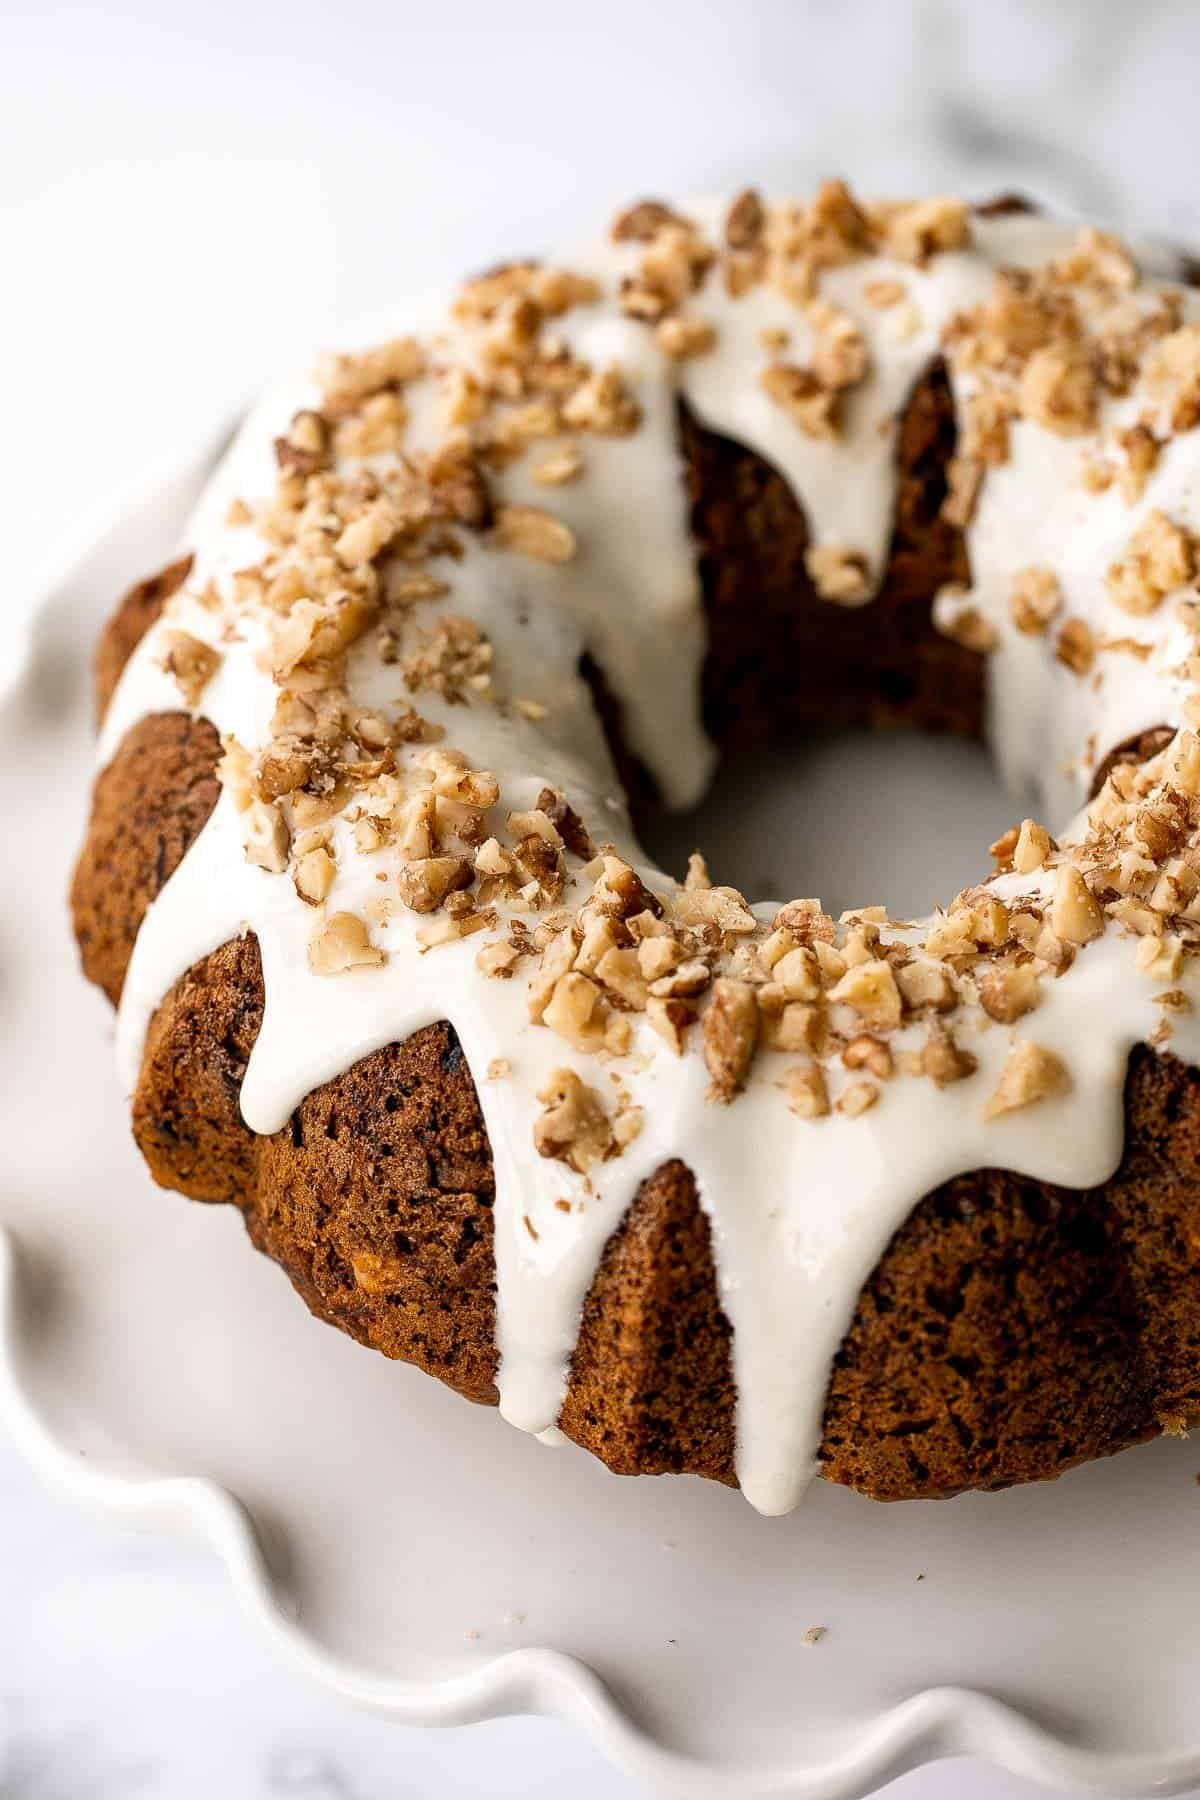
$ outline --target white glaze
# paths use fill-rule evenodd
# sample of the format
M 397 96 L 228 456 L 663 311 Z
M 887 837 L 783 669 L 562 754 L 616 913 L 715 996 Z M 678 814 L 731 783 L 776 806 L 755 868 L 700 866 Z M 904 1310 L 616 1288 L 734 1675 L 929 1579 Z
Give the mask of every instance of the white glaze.
M 972 1041 L 979 1072 L 951 1089 L 897 1079 L 867 1115 L 799 1121 L 776 1091 L 783 1059 L 761 1055 L 734 1106 L 712 1105 L 700 1056 L 677 1057 L 639 1020 L 632 1058 L 614 1062 L 645 1111 L 645 1130 L 622 1156 L 592 1172 L 591 1185 L 533 1150 L 538 1088 L 564 1062 L 596 1083 L 596 1064 L 528 1020 L 523 984 L 481 980 L 471 938 L 421 954 L 407 914 L 376 930 L 386 966 L 322 980 L 308 969 L 313 916 L 290 885 L 245 863 L 238 817 L 226 797 L 146 916 L 129 970 L 117 1034 L 123 1074 L 134 1086 L 149 1018 L 172 983 L 199 958 L 239 931 L 254 931 L 262 953 L 267 1008 L 242 1089 L 243 1116 L 256 1132 L 280 1130 L 302 1096 L 367 1053 L 444 1017 L 454 1025 L 476 1078 L 496 1168 L 495 1240 L 501 1407 L 508 1420 L 533 1433 L 555 1426 L 582 1304 L 605 1244 L 642 1179 L 677 1154 L 692 1167 L 712 1229 L 720 1298 L 731 1323 L 738 1398 L 738 1476 L 747 1499 L 768 1514 L 793 1507 L 815 1465 L 828 1372 L 864 1281 L 915 1201 L 952 1174 L 995 1164 L 1076 1187 L 1103 1181 L 1121 1157 L 1123 1075 L 1129 1050 L 1161 1023 L 1151 984 L 1133 968 L 1132 944 L 1110 929 L 1049 992 L 1036 1014 L 1036 1041 L 1064 1055 L 1075 1083 L 1067 1097 L 985 1124 L 982 1113 L 1012 1039 L 997 1028 Z M 552 568 L 472 544 L 453 572 L 452 610 L 473 617 L 493 639 L 497 688 L 549 706 L 536 726 L 483 705 L 457 709 L 422 695 L 421 708 L 476 765 L 498 773 L 506 806 L 529 805 L 545 781 L 563 788 L 597 837 L 613 841 L 661 891 L 672 884 L 639 855 L 577 661 L 589 648 L 623 703 L 626 734 L 674 805 L 696 800 L 713 767 L 697 705 L 704 636 L 673 427 L 680 392 L 703 422 L 767 457 L 804 501 L 813 542 L 859 548 L 879 572 L 892 522 L 896 417 L 950 317 L 986 296 L 998 265 L 1060 253 L 1075 233 L 1034 220 L 977 221 L 972 251 L 942 256 L 922 271 L 874 256 L 825 273 L 821 292 L 855 319 L 871 348 L 872 374 L 851 396 L 843 439 L 835 444 L 808 439 L 760 389 L 763 329 L 784 324 L 802 357 L 806 327 L 786 298 L 761 287 L 734 303 L 711 277 L 696 304 L 718 327 L 717 349 L 693 362 L 673 363 L 607 299 L 568 316 L 561 335 L 596 365 L 618 362 L 635 388 L 645 422 L 630 440 L 588 440 L 588 476 L 550 501 L 580 539 L 576 562 Z M 1196 526 L 1197 433 L 1173 442 L 1137 506 L 1080 489 L 1080 443 L 1018 422 L 1009 463 L 990 473 L 968 538 L 976 604 L 1002 636 L 989 665 L 994 741 L 1013 786 L 1039 785 L 1059 814 L 1074 810 L 1104 749 L 1152 723 L 1182 724 L 1181 636 L 1167 615 L 1132 624 L 1105 596 L 1104 573 L 1152 506 Z M 312 391 L 293 382 L 255 411 L 201 506 L 187 539 L 198 564 L 168 624 L 211 636 L 211 621 L 192 596 L 259 554 L 252 533 L 223 524 L 230 498 L 265 496 L 274 475 L 269 442 Z M 1013 573 L 1042 561 L 1057 571 L 1072 611 L 1112 636 L 1142 636 L 1154 646 L 1147 662 L 1106 659 L 1098 684 L 1081 682 L 1007 623 Z M 249 625 L 203 696 L 203 712 L 250 747 L 264 741 L 275 696 Z M 131 660 L 104 727 L 103 759 L 139 716 L 179 705 L 178 691 L 159 666 L 162 625 L 149 634 Z M 338 871 L 328 910 L 361 911 L 395 863 L 355 856 L 346 823 L 337 821 Z M 898 277 L 917 307 L 918 327 L 906 336 L 861 297 L 867 281 Z M 398 674 L 355 651 L 352 690 L 367 705 L 400 699 Z M 569 266 L 599 276 L 609 297 L 632 252 L 609 245 Z M 413 391 L 413 444 L 437 441 L 430 382 Z M 520 462 L 499 481 L 506 500 L 547 503 Z M 1172 1049 L 1200 1061 L 1196 1014 L 1180 1019 Z M 512 1064 L 511 1079 L 483 1078 L 496 1057 Z M 1123 422 L 1119 402 L 1106 402 L 1103 425 Z M 363 342 L 412 323 L 391 318 Z M 695 209 L 715 231 L 720 209 Z M 447 355 L 467 352 L 447 330 Z

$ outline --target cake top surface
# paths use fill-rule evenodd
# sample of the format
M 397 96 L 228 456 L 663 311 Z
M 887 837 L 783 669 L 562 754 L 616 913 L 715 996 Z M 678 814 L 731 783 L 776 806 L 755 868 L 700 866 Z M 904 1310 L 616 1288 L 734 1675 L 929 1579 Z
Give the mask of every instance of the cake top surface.
M 448 1017 L 474 1070 L 497 1169 L 496 1248 L 502 1409 L 529 1430 L 554 1426 L 582 1301 L 604 1245 L 641 1180 L 676 1153 L 691 1165 L 713 1225 L 719 1292 L 734 1329 L 742 1488 L 768 1512 L 792 1505 L 815 1456 L 827 1371 L 869 1270 L 917 1197 L 953 1173 L 995 1163 L 1075 1186 L 1104 1180 L 1120 1157 L 1124 1060 L 1138 1040 L 1196 1059 L 1194 952 L 1200 937 L 1200 697 L 1197 693 L 1200 304 L 1175 267 L 1106 233 L 1020 214 L 986 217 L 951 199 L 869 205 L 830 182 L 809 202 L 630 207 L 599 246 L 559 264 L 522 262 L 478 276 L 420 331 L 403 317 L 269 397 L 251 418 L 192 522 L 190 574 L 132 660 L 105 723 L 103 755 L 142 714 L 188 706 L 223 733 L 222 797 L 207 827 L 146 917 L 125 987 L 118 1042 L 132 1084 L 150 1014 L 183 969 L 239 931 L 254 930 L 262 952 L 267 1011 L 243 1086 L 243 1113 L 257 1131 L 279 1130 L 302 1095 L 376 1047 Z M 993 745 L 1014 788 L 1038 779 L 1060 835 L 1027 817 L 993 847 L 994 873 L 924 920 L 898 921 L 875 903 L 834 919 L 812 898 L 758 904 L 712 880 L 700 855 L 679 883 L 647 864 L 635 841 L 580 659 L 590 657 L 621 704 L 624 735 L 674 805 L 698 798 L 714 762 L 698 711 L 705 634 L 676 441 L 677 402 L 780 469 L 807 511 L 810 579 L 824 603 L 864 610 L 884 572 L 893 511 L 898 420 L 914 383 L 936 357 L 945 360 L 961 425 L 946 510 L 966 536 L 972 583 L 936 596 L 938 627 L 987 654 Z M 1094 773 L 1117 743 L 1161 725 L 1163 746 L 1143 765 L 1118 764 L 1081 812 Z

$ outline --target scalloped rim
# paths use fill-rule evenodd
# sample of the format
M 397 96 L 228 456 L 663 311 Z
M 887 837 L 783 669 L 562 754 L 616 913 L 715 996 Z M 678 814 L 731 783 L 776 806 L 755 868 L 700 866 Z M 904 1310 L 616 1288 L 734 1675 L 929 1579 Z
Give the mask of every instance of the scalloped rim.
M 250 1513 L 234 1493 L 206 1476 L 134 1477 L 109 1473 L 80 1460 L 41 1417 L 20 1375 L 20 1254 L 13 1238 L 0 1224 L 0 1418 L 33 1469 L 67 1496 L 122 1518 L 204 1541 L 222 1561 L 241 1605 L 280 1650 L 309 1675 L 355 1704 L 411 1725 L 449 1726 L 520 1714 L 552 1716 L 582 1728 L 619 1769 L 663 1791 L 702 1800 L 749 1800 L 749 1796 L 793 1796 L 808 1800 L 851 1800 L 922 1764 L 947 1756 L 974 1755 L 1033 1782 L 1103 1794 L 1178 1793 L 1200 1783 L 1200 1747 L 1150 1754 L 1110 1754 L 1085 1750 L 1042 1728 L 1027 1715 L 973 1688 L 946 1686 L 925 1689 L 860 1726 L 845 1749 L 822 1762 L 780 1767 L 718 1765 L 672 1751 L 640 1730 L 590 1666 L 563 1652 L 534 1648 L 507 1651 L 462 1677 L 425 1683 L 382 1678 L 326 1651 L 299 1625 L 269 1568 Z M 88 567 L 136 536 L 152 511 L 166 510 L 194 490 L 224 446 L 236 415 L 231 407 L 210 430 L 150 479 L 135 484 L 77 532 L 73 549 L 41 583 L 22 621 L 14 662 L 0 671 L 0 704 L 25 676 L 40 628 L 59 600 L 87 579 Z

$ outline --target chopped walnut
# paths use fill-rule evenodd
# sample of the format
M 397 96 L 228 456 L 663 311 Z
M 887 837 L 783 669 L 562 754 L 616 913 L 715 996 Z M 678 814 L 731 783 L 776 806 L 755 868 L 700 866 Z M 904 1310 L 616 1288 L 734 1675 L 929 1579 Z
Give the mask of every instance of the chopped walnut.
M 1156 509 L 1149 513 L 1131 539 L 1126 557 L 1111 567 L 1108 578 L 1109 595 L 1122 610 L 1137 615 L 1147 614 L 1157 609 L 1168 594 L 1189 582 L 1196 572 L 1196 545 L 1191 535 Z
M 913 961 L 894 971 L 895 979 L 906 1008 L 917 1012 L 929 1007 L 937 1013 L 952 1010 L 958 998 L 951 973 L 941 964 L 925 961 Z
M 565 445 L 543 458 L 532 470 L 534 480 L 540 485 L 553 487 L 567 485 L 579 479 L 584 470 L 584 461 L 577 447 L 573 445 Z
M 1051 915 L 1052 928 L 1058 937 L 1069 943 L 1082 945 L 1101 935 L 1104 929 L 1104 919 L 1102 910 L 1088 888 L 1077 865 L 1072 862 L 1064 862 L 1057 871 Z
M 942 196 L 899 204 L 883 209 L 883 249 L 898 259 L 922 266 L 938 253 L 965 248 L 969 242 L 969 212 L 965 202 L 953 197 Z
M 542 1014 L 542 1023 L 581 1051 L 598 1050 L 604 1043 L 606 1019 L 602 992 L 596 982 L 581 973 L 569 971 L 558 980 Z
M 983 655 L 994 649 L 998 641 L 996 626 L 973 604 L 965 603 L 968 591 L 952 584 L 939 590 L 934 603 L 934 622 L 940 632 L 964 648 Z
M 332 593 L 325 605 L 306 599 L 299 600 L 273 627 L 270 652 L 270 666 L 275 679 L 281 683 L 301 669 L 311 670 L 322 663 L 339 656 L 365 633 L 374 618 L 376 609 L 374 602 L 364 595 L 343 590 Z
M 313 972 L 320 976 L 335 976 L 357 967 L 378 966 L 386 960 L 385 952 L 371 942 L 366 922 L 353 912 L 336 912 L 317 930 L 309 944 L 309 963 Z
M 827 1115 L 830 1110 L 829 1096 L 823 1072 L 819 1064 L 796 1065 L 788 1071 L 784 1084 L 790 1110 L 801 1117 L 811 1119 Z
M 941 517 L 956 530 L 965 531 L 972 521 L 978 502 L 985 473 L 985 463 L 980 459 L 959 454 L 951 458 L 947 470 L 947 496 L 941 508 Z
M 485 474 L 468 443 L 452 439 L 443 445 L 428 462 L 427 479 L 440 514 L 473 530 L 486 530 L 493 522 L 493 505 Z
M 967 1078 L 974 1073 L 978 1065 L 977 1058 L 956 1043 L 951 1033 L 941 1028 L 932 1029 L 921 1052 L 921 1071 L 941 1088 Z
M 821 381 L 813 369 L 790 363 L 776 362 L 769 365 L 762 377 L 763 387 L 772 400 L 787 412 L 794 422 L 808 435 L 815 438 L 835 438 L 839 428 L 839 391 Z
M 684 952 L 674 938 L 667 936 L 651 936 L 640 941 L 637 947 L 637 953 L 640 970 L 647 981 L 653 983 L 666 976 L 676 969 L 683 960 Z
M 1040 635 L 1062 608 L 1063 594 L 1057 578 L 1051 570 L 1043 566 L 1032 566 L 1020 572 L 1015 579 L 1010 599 L 1011 614 L 1017 629 L 1029 635 Z
M 1036 1007 L 1041 997 L 1039 978 L 1033 964 L 1028 963 L 1017 966 L 992 970 L 979 980 L 980 1004 L 990 1017 L 1000 1023 L 1012 1023 Z
M 360 409 L 338 423 L 334 437 L 336 451 L 340 456 L 365 457 L 400 452 L 409 420 L 408 408 L 398 392 L 389 390 L 371 396 L 362 402 Z
M 329 895 L 336 873 L 336 863 L 325 846 L 316 846 L 297 858 L 293 876 L 295 888 L 300 898 L 313 905 L 321 904 Z
M 1066 348 L 1046 347 L 1035 351 L 1026 364 L 1019 383 L 1020 407 L 1025 417 L 1060 435 L 1075 435 L 1091 429 L 1095 422 L 1097 398 L 1097 383 L 1094 369 L 1088 360 Z
M 641 409 L 628 390 L 618 370 L 611 369 L 589 377 L 581 383 L 565 402 L 562 409 L 563 419 L 568 426 L 602 435 L 625 436 L 636 431 L 641 422 Z
M 419 647 L 403 659 L 401 666 L 407 687 L 414 693 L 427 689 L 440 694 L 450 702 L 463 702 L 470 693 L 487 693 L 491 686 L 492 645 L 474 622 L 460 615 L 444 614 L 424 637 Z
M 1200 797 L 1200 737 L 1194 731 L 1182 730 L 1176 737 L 1168 749 L 1165 774 L 1171 785 L 1190 798 Z
M 1031 819 L 1025 818 L 1019 828 L 1012 853 L 1012 866 L 1019 873 L 1026 874 L 1031 873 L 1042 866 L 1054 848 L 1053 840 L 1045 828 Z
M 600 1095 L 571 1069 L 560 1067 L 555 1069 L 537 1095 L 543 1109 L 534 1126 L 534 1145 L 541 1156 L 565 1163 L 583 1175 L 614 1152 L 613 1127 Z
M 1094 227 L 1088 227 L 1081 230 L 1072 251 L 1056 265 L 1056 273 L 1067 283 L 1091 284 L 1102 288 L 1126 291 L 1137 285 L 1138 269 L 1129 246 L 1113 234 Z
M 882 959 L 871 959 L 850 968 L 830 992 L 832 1002 L 843 1002 L 850 1005 L 868 1025 L 881 1030 L 892 1030 L 900 1024 L 902 1010 L 901 996 L 891 965 Z
M 710 1096 L 719 1101 L 729 1102 L 744 1084 L 758 1042 L 759 1014 L 753 985 L 723 976 L 713 983 L 711 1001 L 704 1015 L 703 1028 L 705 1062 L 711 1079 Z
M 787 999 L 811 1000 L 819 997 L 822 987 L 820 966 L 813 951 L 805 946 L 798 946 L 784 953 L 774 964 L 772 970 L 772 983 Z
M 164 635 L 165 650 L 161 665 L 173 678 L 190 707 L 194 708 L 198 705 L 202 694 L 222 662 L 222 655 L 208 644 L 183 631 L 173 630 Z
M 1016 403 L 1008 391 L 999 387 L 988 385 L 969 397 L 965 410 L 962 453 L 970 461 L 999 466 L 1008 460 L 1010 452 L 1010 423 L 1016 412 Z
M 1085 676 L 1090 672 L 1094 664 L 1096 653 L 1096 642 L 1091 629 L 1082 618 L 1072 617 L 1065 621 L 1058 634 L 1055 646 L 1056 659 L 1078 676 Z
M 647 1022 L 677 1055 L 682 1055 L 685 1045 L 685 1032 L 696 1016 L 696 1009 L 691 1000 L 651 995 L 647 1000 L 646 1013 Z
M 683 923 L 698 927 L 711 926 L 723 933 L 739 936 L 753 933 L 758 924 L 744 897 L 735 889 L 724 886 L 714 886 L 704 889 L 682 889 L 676 897 L 675 910 L 677 918 Z
M 843 605 L 858 605 L 870 598 L 871 591 L 869 566 L 865 557 L 858 552 L 836 544 L 812 547 L 805 554 L 806 570 L 819 596 L 826 601 Z
M 814 301 L 807 307 L 807 316 L 816 334 L 812 360 L 812 370 L 821 385 L 836 392 L 858 385 L 868 373 L 869 359 L 866 342 L 859 328 L 847 314 L 825 301 Z
M 592 893 L 590 904 L 599 912 L 623 919 L 627 919 L 647 910 L 656 916 L 662 913 L 662 905 L 645 885 L 634 869 L 612 850 L 605 850 L 601 856 L 601 868 Z
M 1183 966 L 1183 942 L 1178 936 L 1168 934 L 1161 937 L 1146 936 L 1139 941 L 1135 955 L 1136 967 L 1151 980 L 1157 983 L 1173 983 L 1178 980 Z
M 884 1041 L 868 1033 L 861 1033 L 847 1042 L 842 1051 L 842 1062 L 848 1070 L 865 1070 L 881 1081 L 890 1079 L 893 1073 L 893 1061 L 891 1051 Z
M 591 838 L 579 815 L 559 791 L 547 786 L 540 791 L 537 800 L 537 810 L 543 815 L 566 848 L 575 855 L 587 860 L 596 853 Z
M 1010 1112 L 1065 1093 L 1071 1086 L 1070 1076 L 1065 1065 L 1056 1053 L 1027 1039 L 1022 1039 L 1015 1044 L 1009 1054 L 996 1089 L 984 1109 L 984 1119 L 992 1120 Z
M 352 408 L 372 394 L 387 388 L 400 386 L 418 377 L 424 370 L 424 351 L 414 338 L 398 338 L 363 352 L 326 356 L 318 365 L 317 377 L 322 388 L 325 410 L 335 416 Z
M 397 879 L 399 894 L 406 906 L 419 913 L 429 913 L 437 909 L 450 893 L 468 887 L 475 876 L 471 860 L 464 856 L 441 855 L 417 859 L 409 862 L 400 869 Z
M 496 519 L 496 539 L 502 547 L 541 562 L 560 564 L 570 561 L 578 551 L 575 535 L 566 523 L 543 509 L 525 505 L 508 505 L 501 508 Z
M 1146 374 L 1151 390 L 1163 394 L 1170 408 L 1170 422 L 1173 432 L 1189 431 L 1200 422 L 1200 325 L 1190 324 L 1163 337 L 1148 359 Z
M 1158 463 L 1162 446 L 1152 429 L 1144 423 L 1136 423 L 1117 434 L 1117 442 L 1126 455 L 1126 463 L 1121 479 L 1122 492 L 1128 503 L 1134 504 L 1141 499 Z
M 879 1098 L 879 1088 L 869 1081 L 856 1081 L 848 1084 L 837 1100 L 837 1110 L 850 1117 L 858 1117 L 875 1105 Z
M 611 232 L 614 241 L 621 242 L 632 241 L 651 242 L 661 231 L 670 226 L 686 226 L 688 222 L 665 203 L 655 200 L 643 200 L 625 209 L 614 222 Z
M 763 987 L 757 990 L 762 1040 L 768 1048 L 784 1052 L 809 1051 L 815 1054 L 823 1053 L 827 1047 L 828 1034 L 825 1010 L 821 1006 L 785 1000 L 775 988 Z
M 368 506 L 359 516 L 346 526 L 337 539 L 335 549 L 341 561 L 348 566 L 371 562 L 385 550 L 397 535 L 401 523 L 399 515 L 387 500 L 379 499 Z
M 648 984 L 641 971 L 636 950 L 631 947 L 613 947 L 602 956 L 596 965 L 595 976 L 608 994 L 635 1011 L 645 1011 L 648 995 Z
M 732 249 L 739 250 L 751 249 L 761 239 L 766 222 L 766 212 L 760 196 L 754 189 L 745 189 L 737 196 L 730 206 L 725 219 L 724 232 L 726 244 Z
M 290 839 L 288 827 L 277 806 L 252 799 L 243 811 L 243 827 L 246 861 L 268 872 L 280 873 L 287 867 Z
M 710 320 L 676 315 L 661 321 L 656 332 L 656 341 L 665 354 L 675 360 L 683 360 L 708 353 L 716 343 L 716 329 Z
M 529 1015 L 536 1023 L 543 1020 L 546 1007 L 552 998 L 558 982 L 571 968 L 575 955 L 575 943 L 570 931 L 560 931 L 543 946 L 539 968 L 530 982 L 527 997 Z
M 906 290 L 902 282 L 888 278 L 872 279 L 865 283 L 863 289 L 863 296 L 871 306 L 881 310 L 885 310 L 897 305 L 905 299 Z

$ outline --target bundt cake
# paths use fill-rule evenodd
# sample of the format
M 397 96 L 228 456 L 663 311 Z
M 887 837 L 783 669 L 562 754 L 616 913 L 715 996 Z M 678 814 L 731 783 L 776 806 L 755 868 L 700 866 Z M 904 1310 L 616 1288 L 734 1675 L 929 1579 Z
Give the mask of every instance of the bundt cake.
M 473 278 L 420 335 L 368 334 L 259 407 L 210 485 L 176 563 L 125 598 L 98 648 L 101 771 L 71 900 L 84 969 L 115 1005 L 135 1138 L 155 1180 L 199 1200 L 232 1203 L 316 1315 L 542 1435 L 560 1430 L 620 1473 L 692 1472 L 737 1484 L 762 1512 L 787 1511 L 815 1470 L 883 1499 L 945 1494 L 1039 1478 L 1186 1423 L 1200 1398 L 1200 595 L 1200 303 L 1181 258 L 1004 205 L 973 209 L 951 198 L 867 205 L 834 181 L 805 203 L 630 207 L 601 246 L 563 264 L 516 262 Z M 814 898 L 753 905 L 694 858 L 682 882 L 647 864 L 630 819 L 698 800 L 715 763 L 802 725 L 902 724 L 978 735 L 984 724 L 1007 780 L 1060 834 L 1026 816 L 993 846 L 978 884 L 915 923 L 873 904 L 832 918 Z

